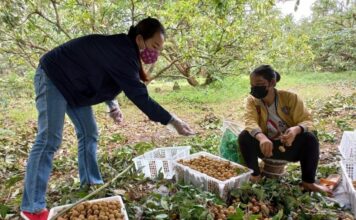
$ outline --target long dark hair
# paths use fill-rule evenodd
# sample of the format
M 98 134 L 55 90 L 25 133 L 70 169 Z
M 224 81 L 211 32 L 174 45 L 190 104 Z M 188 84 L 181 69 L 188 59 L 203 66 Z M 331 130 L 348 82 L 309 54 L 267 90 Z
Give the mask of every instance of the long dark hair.
M 279 82 L 281 78 L 280 74 L 276 71 L 269 65 L 261 65 L 252 71 L 250 75 L 254 75 L 261 76 L 269 82 L 271 82 L 272 79 L 275 79 L 277 83 L 278 82 Z
M 137 35 L 142 35 L 143 39 L 145 40 L 151 38 L 155 33 L 159 32 L 165 35 L 165 28 L 157 19 L 149 17 L 138 22 L 135 26 L 131 26 L 128 32 L 128 35 L 131 40 L 136 43 L 135 39 Z M 140 69 L 139 71 L 140 79 L 145 82 L 149 80 L 148 77 L 147 73 L 143 69 L 141 61 L 139 57 L 140 63 Z

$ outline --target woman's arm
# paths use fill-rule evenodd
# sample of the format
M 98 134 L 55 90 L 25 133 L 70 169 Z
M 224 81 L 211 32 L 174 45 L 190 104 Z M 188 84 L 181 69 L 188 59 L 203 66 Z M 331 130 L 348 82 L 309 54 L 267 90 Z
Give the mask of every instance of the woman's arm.
M 250 96 L 245 99 L 245 112 L 244 116 L 245 126 L 245 130 L 247 130 L 250 134 L 251 136 L 255 137 L 258 133 L 262 133 L 262 129 L 258 126 L 259 115 L 257 111 L 253 97 Z
M 300 127 L 302 131 L 300 132 L 305 132 L 312 131 L 313 129 L 313 125 L 312 116 L 311 114 L 305 106 L 303 102 L 300 97 L 296 94 L 291 94 L 289 100 L 289 105 L 291 109 L 291 115 L 293 122 L 297 125 L 295 126 L 300 126 Z

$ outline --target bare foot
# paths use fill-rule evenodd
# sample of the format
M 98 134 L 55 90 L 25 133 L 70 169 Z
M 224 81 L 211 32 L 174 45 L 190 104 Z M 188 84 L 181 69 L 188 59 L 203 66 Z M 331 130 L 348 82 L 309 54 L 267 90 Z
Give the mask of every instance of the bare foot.
M 252 175 L 250 176 L 250 180 L 252 183 L 256 183 L 260 182 L 262 178 L 261 179 L 261 175 L 254 176 Z
M 323 192 L 327 193 L 328 196 L 332 197 L 333 193 L 329 188 L 323 185 L 322 185 L 315 183 L 308 183 L 303 181 L 302 183 L 302 187 L 306 190 L 316 192 Z

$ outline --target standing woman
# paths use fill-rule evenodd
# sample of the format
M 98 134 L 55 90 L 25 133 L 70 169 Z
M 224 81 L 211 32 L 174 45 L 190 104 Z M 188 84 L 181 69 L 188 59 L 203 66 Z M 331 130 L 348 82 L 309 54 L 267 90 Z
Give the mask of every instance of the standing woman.
M 118 123 L 122 122 L 123 117 L 115 98 L 122 90 L 128 98 L 153 121 L 158 122 L 164 125 L 170 124 L 182 135 L 189 135 L 194 134 L 188 125 L 176 117 L 174 117 L 151 98 L 143 81 L 147 81 L 147 76 L 143 70 L 141 61 L 147 64 L 155 63 L 164 44 L 165 30 L 161 23 L 156 19 L 148 17 L 142 20 L 135 26 L 131 27 L 128 34 L 105 35 L 95 34 L 81 37 L 70 41 L 51 50 L 40 59 L 40 63 L 36 71 L 34 82 L 36 97 L 36 105 L 38 112 L 38 132 L 27 163 L 23 197 L 21 207 L 21 216 L 28 220 L 47 220 L 48 213 L 45 200 L 46 190 L 52 166 L 53 155 L 58 149 L 61 143 L 65 114 L 69 116 L 75 127 L 78 140 L 78 162 L 81 185 L 103 184 L 97 161 L 96 153 L 98 138 L 98 131 L 91 106 L 105 101 L 110 109 L 110 116 Z
M 258 158 L 265 158 L 278 159 L 295 162 L 299 161 L 301 165 L 302 177 L 302 186 L 307 190 L 331 193 L 331 191 L 326 187 L 315 183 L 316 172 L 319 159 L 319 143 L 312 131 L 312 119 L 311 115 L 305 107 L 302 100 L 295 94 L 291 92 L 275 89 L 276 84 L 281 78 L 278 72 L 268 65 L 261 65 L 250 74 L 251 94 L 246 101 L 245 114 L 244 118 L 245 122 L 245 130 L 240 134 L 238 139 L 241 152 L 248 167 L 254 171 L 251 177 L 251 181 L 257 181 L 261 178 L 258 163 Z M 280 151 L 279 146 L 284 146 L 285 152 Z

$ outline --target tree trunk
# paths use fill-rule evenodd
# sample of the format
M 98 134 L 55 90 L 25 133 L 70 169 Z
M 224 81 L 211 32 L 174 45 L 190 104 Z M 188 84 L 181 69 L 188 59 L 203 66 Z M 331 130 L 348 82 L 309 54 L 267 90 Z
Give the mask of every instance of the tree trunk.
M 215 81 L 216 81 L 216 79 L 212 77 L 212 75 L 208 73 L 207 74 L 206 78 L 204 84 L 204 85 L 208 85 Z
M 184 63 L 175 64 L 176 67 L 179 71 L 186 79 L 191 86 L 195 87 L 199 85 L 199 83 L 196 79 L 195 77 L 190 75 L 190 65 L 188 63 L 184 62 Z
M 199 82 L 197 81 L 195 77 L 191 76 L 187 78 L 188 83 L 192 86 L 194 87 L 199 86 Z

